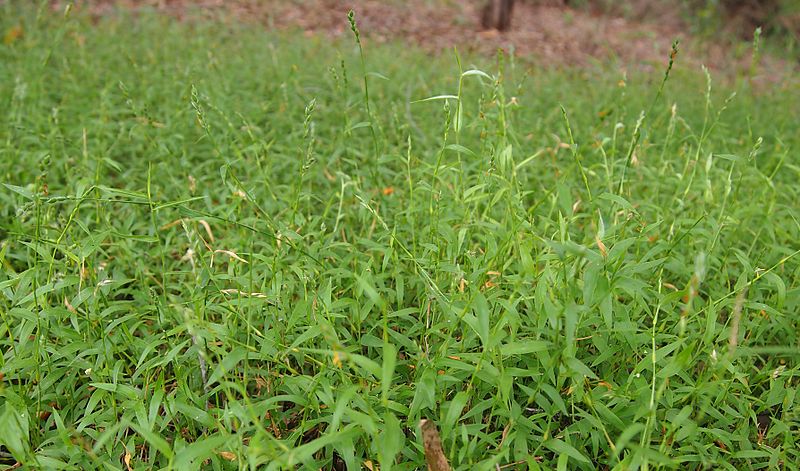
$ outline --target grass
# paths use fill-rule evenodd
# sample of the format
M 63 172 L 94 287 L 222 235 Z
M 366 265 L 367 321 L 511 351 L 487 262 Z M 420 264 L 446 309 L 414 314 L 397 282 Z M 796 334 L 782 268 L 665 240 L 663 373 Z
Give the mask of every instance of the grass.
M 0 374 L 0 465 L 56 469 L 424 469 L 420 419 L 436 423 L 448 461 L 456 469 L 796 469 L 799 461 L 800 250 L 798 136 L 800 93 L 794 84 L 766 92 L 750 89 L 747 81 L 718 81 L 677 61 L 670 74 L 538 68 L 499 54 L 497 61 L 453 55 L 431 58 L 403 45 L 382 45 L 282 35 L 234 24 L 176 23 L 155 17 L 90 19 L 22 9 L 12 2 L 0 7 L 3 33 L 21 22 L 23 34 L 0 48 L 0 240 Z

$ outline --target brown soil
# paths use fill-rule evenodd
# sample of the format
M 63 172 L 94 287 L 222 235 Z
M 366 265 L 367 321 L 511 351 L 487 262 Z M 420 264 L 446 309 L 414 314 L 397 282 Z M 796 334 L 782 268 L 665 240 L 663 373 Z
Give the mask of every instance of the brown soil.
M 749 52 L 734 55 L 734 48 L 721 42 L 699 41 L 689 35 L 678 11 L 668 2 L 657 0 L 632 0 L 626 3 L 626 14 L 601 13 L 567 7 L 562 0 L 520 0 L 516 2 L 511 29 L 507 32 L 481 31 L 478 14 L 484 0 L 163 0 L 86 0 L 77 3 L 79 8 L 88 8 L 95 14 L 107 14 L 117 6 L 132 8 L 150 8 L 182 18 L 197 16 L 225 16 L 241 21 L 256 22 L 275 29 L 300 29 L 307 35 L 323 34 L 334 37 L 351 35 L 346 15 L 353 8 L 359 28 L 366 39 L 381 42 L 393 40 L 412 42 L 431 52 L 451 50 L 455 45 L 459 50 L 494 53 L 499 47 L 539 64 L 583 66 L 614 61 L 621 67 L 663 67 L 669 54 L 672 40 L 680 39 L 681 62 L 705 65 L 720 71 L 742 70 L 750 66 Z M 797 65 L 768 56 L 762 58 L 761 70 L 769 70 L 771 78 L 792 76 Z

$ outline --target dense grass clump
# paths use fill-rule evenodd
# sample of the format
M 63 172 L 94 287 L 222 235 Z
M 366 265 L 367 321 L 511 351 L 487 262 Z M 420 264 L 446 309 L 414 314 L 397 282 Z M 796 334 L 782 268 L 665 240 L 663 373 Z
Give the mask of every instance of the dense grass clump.
M 677 65 L 670 72 L 624 75 L 612 70 L 541 69 L 501 55 L 495 60 L 424 56 L 407 48 L 273 34 L 237 25 L 171 22 L 155 17 L 90 19 L 21 12 L 6 4 L 0 17 L 2 30 L 23 26 L 0 50 L 0 294 L 0 464 L 63 469 L 239 469 L 424 469 L 420 419 L 437 424 L 445 454 L 454 469 L 795 469 L 799 461 L 800 251 L 798 133 L 800 94 L 795 86 L 758 94 L 747 81 L 718 87 L 709 75 Z

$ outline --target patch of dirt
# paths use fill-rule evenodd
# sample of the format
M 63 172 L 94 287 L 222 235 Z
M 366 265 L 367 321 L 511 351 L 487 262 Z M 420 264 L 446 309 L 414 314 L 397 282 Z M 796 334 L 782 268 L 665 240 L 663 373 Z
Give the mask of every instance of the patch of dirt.
M 314 0 L 291 12 L 296 15 L 288 21 L 305 29 L 336 34 L 349 34 L 344 14 L 350 6 L 354 7 L 360 28 L 381 40 L 395 38 L 409 39 L 431 51 L 451 50 L 454 45 L 461 49 L 482 51 L 490 54 L 501 48 L 537 62 L 567 65 L 585 65 L 615 57 L 626 63 L 655 60 L 663 62 L 668 53 L 675 31 L 663 26 L 647 25 L 634 25 L 622 18 L 612 18 L 566 7 L 557 2 L 517 2 L 510 30 L 502 33 L 495 30 L 481 31 L 479 20 L 480 1 L 450 2 L 447 7 L 433 2 L 412 0 L 400 5 L 393 5 L 374 0 L 351 2 L 339 0 Z M 318 12 L 326 12 L 324 20 Z
M 495 30 L 481 31 L 479 18 L 483 0 L 176 0 L 78 0 L 78 8 L 86 8 L 98 15 L 108 14 L 118 7 L 137 9 L 149 8 L 181 18 L 224 15 L 239 21 L 256 22 L 275 29 L 300 29 L 307 35 L 322 34 L 333 37 L 352 35 L 346 16 L 350 9 L 354 10 L 359 28 L 366 41 L 384 42 L 393 40 L 411 42 L 430 52 L 450 51 L 455 46 L 462 51 L 475 51 L 490 54 L 501 48 L 539 64 L 562 66 L 584 66 L 612 61 L 625 68 L 664 68 L 673 40 L 680 40 L 680 62 L 705 65 L 717 71 L 746 70 L 750 65 L 750 52 L 734 54 L 735 48 L 721 42 L 699 41 L 689 35 L 674 1 L 638 0 L 625 3 L 625 10 L 616 13 L 592 11 L 586 8 L 571 8 L 562 0 L 517 0 L 510 30 L 502 33 Z M 768 56 L 761 58 L 760 70 L 769 71 L 763 79 L 775 82 L 795 74 L 797 65 Z

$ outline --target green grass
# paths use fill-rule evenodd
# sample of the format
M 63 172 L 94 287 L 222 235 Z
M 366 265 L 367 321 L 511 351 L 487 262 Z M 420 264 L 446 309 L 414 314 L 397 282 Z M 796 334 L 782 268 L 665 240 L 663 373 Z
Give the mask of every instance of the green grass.
M 3 33 L 22 19 L 25 35 L 0 48 L 0 332 L 0 464 L 63 469 L 367 469 L 424 469 L 419 419 L 435 421 L 454 469 L 798 469 L 800 432 L 800 339 L 800 193 L 798 160 L 800 95 L 796 84 L 761 92 L 749 89 L 747 80 L 715 80 L 677 61 L 660 95 L 663 72 L 621 74 L 612 70 L 546 68 L 508 59 L 424 55 L 400 44 L 377 47 L 365 40 L 363 63 L 356 42 L 291 36 L 233 24 L 176 23 L 154 17 L 91 20 L 22 10 L 12 2 L 0 8 Z

